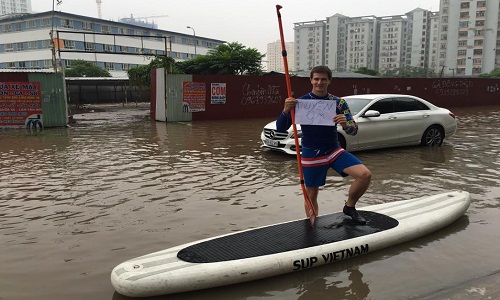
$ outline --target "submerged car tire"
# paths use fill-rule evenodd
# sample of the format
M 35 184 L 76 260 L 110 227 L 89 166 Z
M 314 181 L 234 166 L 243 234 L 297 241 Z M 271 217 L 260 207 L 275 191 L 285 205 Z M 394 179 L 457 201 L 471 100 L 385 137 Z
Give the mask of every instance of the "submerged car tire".
M 421 145 L 424 146 L 435 146 L 433 145 L 441 146 L 444 140 L 444 131 L 440 126 L 434 125 L 426 129 L 421 139 Z

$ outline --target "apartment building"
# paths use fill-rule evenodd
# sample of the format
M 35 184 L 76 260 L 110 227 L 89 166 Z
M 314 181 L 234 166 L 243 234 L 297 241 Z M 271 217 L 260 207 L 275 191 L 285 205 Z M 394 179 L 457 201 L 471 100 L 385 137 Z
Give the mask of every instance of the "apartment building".
M 320 21 L 294 23 L 296 70 L 306 70 L 318 64 L 326 65 L 337 71 L 346 71 L 366 67 L 376 69 L 385 72 L 402 67 L 417 67 L 428 68 L 443 76 L 476 76 L 482 73 L 487 73 L 500 66 L 500 0 L 441 0 L 439 13 L 417 8 L 403 15 L 380 17 L 371 16 L 359 17 L 349 17 L 337 14 Z
M 474 1 L 456 0 L 441 0 L 440 5 L 439 46 L 438 50 L 439 56 L 439 69 L 444 75 L 475 76 L 483 73 L 487 73 L 500 66 L 500 39 L 499 22 L 500 0 L 478 0 Z
M 374 69 L 378 69 L 377 51 L 378 35 L 379 37 L 378 28 L 378 19 L 374 16 L 366 16 L 362 17 L 350 18 L 346 23 L 347 34 L 346 37 L 346 62 L 347 70 L 355 70 L 362 67 Z
M 325 64 L 326 25 L 324 20 L 322 21 L 313 21 L 294 23 L 295 62 L 295 71 L 311 70 L 314 66 Z
M 349 17 L 339 14 L 334 15 L 326 18 L 326 40 L 325 49 L 326 53 L 325 58 L 325 65 L 329 66 L 333 70 L 337 71 L 342 72 L 347 70 L 346 61 L 347 63 L 347 30 L 346 23 L 349 19 Z
M 192 58 L 197 54 L 205 54 L 210 50 L 226 42 L 221 40 L 162 30 L 61 12 L 51 11 L 33 14 L 17 14 L 0 17 L 0 68 L 15 69 L 19 68 L 50 69 L 55 66 L 70 67 L 72 61 L 79 59 L 90 61 L 102 68 L 106 69 L 115 77 L 127 77 L 127 71 L 132 67 L 149 64 L 153 55 L 164 55 L 172 57 L 178 62 Z M 52 50 L 56 47 L 56 55 L 54 58 Z
M 404 37 L 407 29 L 407 22 L 403 16 L 390 16 L 388 17 L 383 17 L 379 18 L 379 35 L 378 58 L 378 70 L 381 72 L 387 72 L 402 67 L 405 63 L 405 41 Z M 411 43 L 410 41 L 408 46 L 411 47 Z
M 31 4 L 31 0 L 0 0 L 0 16 L 9 14 L 20 13 L 31 13 L 32 11 Z
M 282 48 L 281 41 L 279 40 L 272 43 L 268 43 L 267 46 L 266 60 L 267 70 L 268 71 L 284 72 L 284 64 L 282 52 Z M 295 55 L 294 42 L 285 42 L 285 47 L 287 54 L 288 70 L 293 71 L 295 67 Z

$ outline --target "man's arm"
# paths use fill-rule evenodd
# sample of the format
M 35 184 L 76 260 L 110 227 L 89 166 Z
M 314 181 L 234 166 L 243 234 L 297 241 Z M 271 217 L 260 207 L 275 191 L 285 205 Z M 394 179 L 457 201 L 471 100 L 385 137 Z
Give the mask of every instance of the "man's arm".
M 295 107 L 297 100 L 294 98 L 287 98 L 285 101 L 284 108 L 282 112 L 276 121 L 277 131 L 281 132 L 285 132 L 289 129 L 292 124 L 291 111 L 291 109 Z
M 346 127 L 345 128 L 343 123 L 342 125 L 344 130 L 348 135 L 356 135 L 358 131 L 358 127 L 356 123 L 353 118 L 349 108 L 348 105 L 344 99 L 340 98 L 340 100 L 338 106 L 340 113 L 344 115 L 345 116 L 346 124 L 345 122 Z

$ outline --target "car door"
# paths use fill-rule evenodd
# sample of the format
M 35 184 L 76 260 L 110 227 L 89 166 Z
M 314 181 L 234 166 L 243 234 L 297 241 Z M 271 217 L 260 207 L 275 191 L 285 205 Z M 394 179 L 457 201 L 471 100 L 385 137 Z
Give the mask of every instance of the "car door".
M 386 147 L 397 145 L 399 138 L 399 131 L 398 127 L 394 125 L 396 120 L 395 117 L 393 98 L 383 98 L 374 103 L 371 104 L 363 113 L 369 110 L 375 110 L 381 113 L 379 117 L 366 117 L 360 116 L 357 121 L 359 129 L 358 131 L 359 139 L 359 149 L 370 149 Z
M 409 97 L 400 96 L 394 99 L 394 104 L 396 115 L 397 125 L 399 129 L 400 145 L 416 144 L 420 143 L 421 138 L 424 132 L 429 125 L 430 109 L 424 104 L 416 99 Z

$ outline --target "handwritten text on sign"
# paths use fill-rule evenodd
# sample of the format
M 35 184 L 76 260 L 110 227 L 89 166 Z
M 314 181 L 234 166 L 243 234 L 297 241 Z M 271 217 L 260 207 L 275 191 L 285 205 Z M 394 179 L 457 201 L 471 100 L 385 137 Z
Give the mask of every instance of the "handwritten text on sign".
M 314 125 L 335 126 L 333 119 L 336 114 L 336 106 L 337 102 L 333 100 L 322 100 L 302 99 L 298 99 L 297 98 L 298 102 L 295 107 L 295 124 Z

